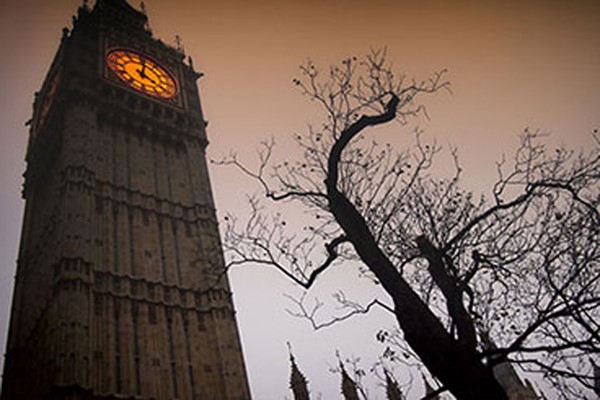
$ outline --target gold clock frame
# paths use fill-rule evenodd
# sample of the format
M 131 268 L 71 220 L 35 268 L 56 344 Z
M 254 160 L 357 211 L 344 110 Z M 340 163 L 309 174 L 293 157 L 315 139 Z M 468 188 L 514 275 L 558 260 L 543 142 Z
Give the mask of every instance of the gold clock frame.
M 124 83 L 135 90 L 160 99 L 170 100 L 176 97 L 179 92 L 179 88 L 177 80 L 169 69 L 145 54 L 136 50 L 125 48 L 115 48 L 110 50 L 106 53 L 105 60 L 109 70 Z

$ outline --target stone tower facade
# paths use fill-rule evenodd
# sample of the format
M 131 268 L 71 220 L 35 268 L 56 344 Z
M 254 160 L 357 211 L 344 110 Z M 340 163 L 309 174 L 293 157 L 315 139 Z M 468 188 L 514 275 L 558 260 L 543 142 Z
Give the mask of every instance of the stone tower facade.
M 92 9 L 80 6 L 71 31 L 64 29 L 61 43 L 40 92 L 36 96 L 29 139 L 23 196 L 26 201 L 1 396 L 1 400 L 74 399 L 246 399 L 250 396 L 231 295 L 224 268 L 213 201 L 204 152 L 208 142 L 196 82 L 200 75 L 180 49 L 172 48 L 151 36 L 146 16 L 122 0 L 98 0 Z

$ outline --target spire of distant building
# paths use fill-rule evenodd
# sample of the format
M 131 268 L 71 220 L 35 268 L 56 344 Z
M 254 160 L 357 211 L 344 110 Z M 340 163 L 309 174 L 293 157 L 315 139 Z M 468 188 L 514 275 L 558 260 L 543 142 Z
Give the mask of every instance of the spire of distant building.
M 348 374 L 344 367 L 343 362 L 342 364 L 341 359 L 339 363 L 341 370 L 342 381 L 341 385 L 342 393 L 345 400 L 359 400 L 357 384 L 354 381 Z
M 291 365 L 290 384 L 290 389 L 292 390 L 295 400 L 309 400 L 309 394 L 307 381 L 305 377 L 299 369 L 295 361 L 291 348 L 290 344 L 288 343 L 290 358 Z

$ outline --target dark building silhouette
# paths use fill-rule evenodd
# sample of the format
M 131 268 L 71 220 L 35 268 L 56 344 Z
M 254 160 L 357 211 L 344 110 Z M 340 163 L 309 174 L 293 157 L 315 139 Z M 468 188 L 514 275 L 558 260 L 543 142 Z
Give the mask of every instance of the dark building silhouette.
M 98 0 L 91 10 L 84 1 L 73 20 L 73 30 L 64 29 L 60 46 L 35 101 L 28 146 L 24 189 L 25 208 L 1 395 L 1 400 L 74 399 L 249 399 L 249 390 L 229 286 L 225 275 L 213 201 L 204 152 L 208 142 L 196 82 L 200 75 L 180 49 L 171 47 L 152 37 L 145 15 L 122 0 Z

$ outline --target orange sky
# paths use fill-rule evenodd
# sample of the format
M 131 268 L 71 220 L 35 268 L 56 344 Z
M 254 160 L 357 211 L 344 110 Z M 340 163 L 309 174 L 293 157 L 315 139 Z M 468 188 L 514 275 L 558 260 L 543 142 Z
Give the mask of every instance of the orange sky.
M 310 57 L 324 67 L 348 55 L 363 54 L 373 47 L 387 46 L 391 60 L 398 70 L 423 79 L 436 70 L 448 68 L 453 94 L 440 93 L 428 101 L 430 120 L 415 121 L 444 146 L 449 142 L 458 146 L 465 166 L 466 184 L 483 192 L 494 173 L 494 162 L 516 145 L 516 135 L 527 126 L 552 133 L 551 141 L 573 147 L 590 145 L 589 133 L 600 125 L 600 1 L 512 0 L 447 1 L 357 0 L 226 0 L 218 1 L 145 0 L 154 35 L 173 45 L 175 33 L 183 37 L 185 52 L 193 56 L 196 68 L 207 74 L 199 81 L 211 144 L 208 155 L 216 158 L 234 148 L 248 161 L 261 138 L 275 136 L 287 154 L 290 134 L 305 129 L 308 122 L 318 122 L 319 112 L 296 92 L 291 83 L 298 65 Z M 39 88 L 59 42 L 62 26 L 70 26 L 71 16 L 82 2 L 75 0 L 0 0 L 0 47 L 3 53 L 0 65 L 0 188 L 0 343 L 4 342 L 22 207 L 20 189 L 27 130 L 23 125 L 30 117 L 33 94 Z M 337 378 L 327 372 L 328 365 L 335 363 L 334 350 L 374 358 L 376 351 L 371 343 L 385 316 L 359 320 L 322 333 L 312 333 L 305 322 L 292 320 L 283 310 L 287 303 L 280 294 L 294 291 L 279 274 L 253 268 L 233 272 L 232 280 L 254 397 L 261 399 L 280 399 L 287 395 L 288 370 L 285 340 L 291 340 L 314 391 L 323 393 L 326 399 L 338 394 Z M 241 206 L 239 186 L 252 188 L 231 170 L 213 168 L 212 179 L 220 214 Z M 359 295 L 367 296 L 351 271 L 329 277 L 315 290 L 325 296 L 336 288 L 326 284 L 339 281 Z M 401 147 L 410 133 L 409 129 L 394 136 L 394 144 Z

